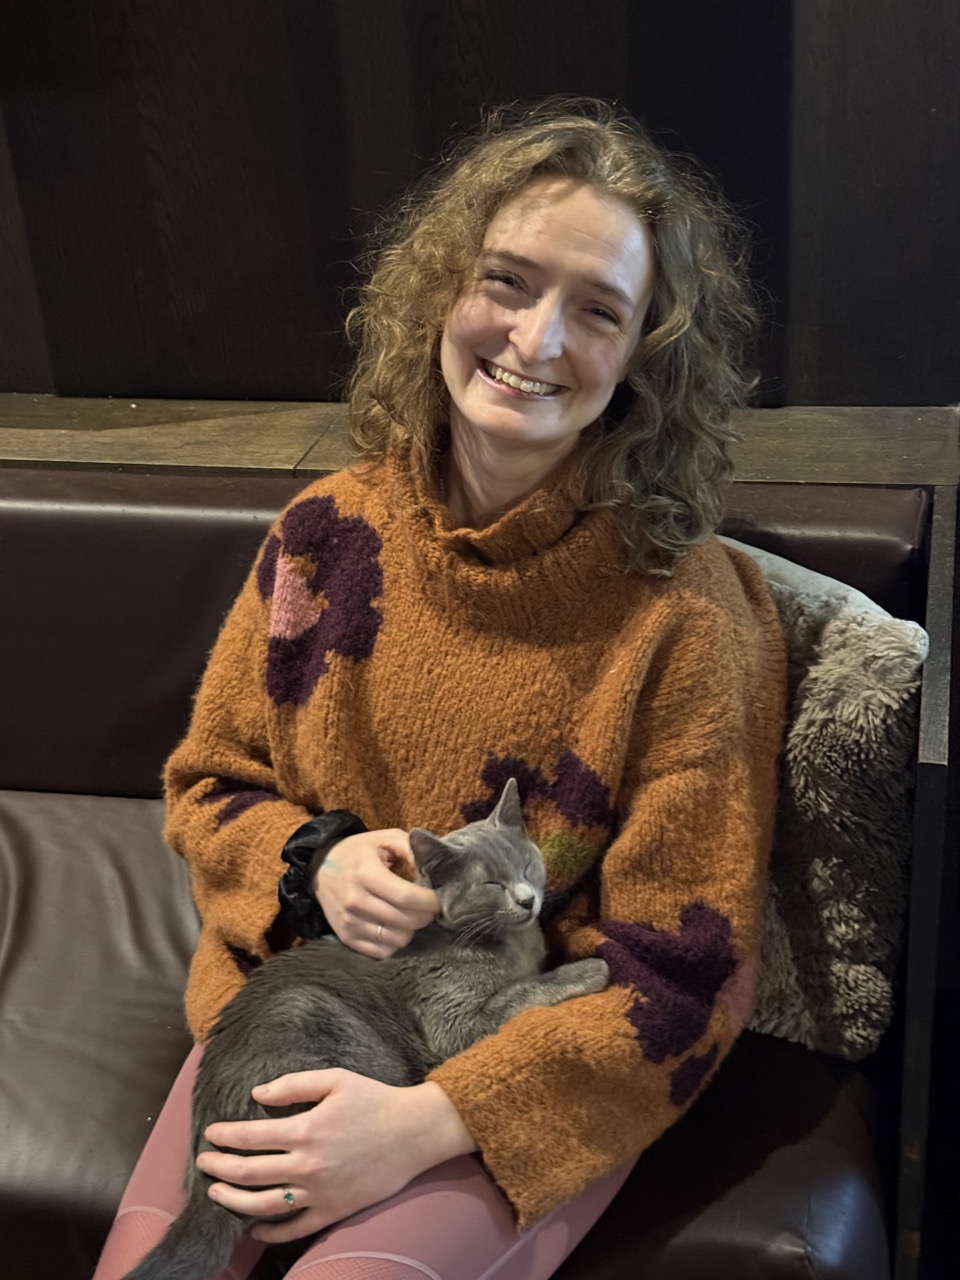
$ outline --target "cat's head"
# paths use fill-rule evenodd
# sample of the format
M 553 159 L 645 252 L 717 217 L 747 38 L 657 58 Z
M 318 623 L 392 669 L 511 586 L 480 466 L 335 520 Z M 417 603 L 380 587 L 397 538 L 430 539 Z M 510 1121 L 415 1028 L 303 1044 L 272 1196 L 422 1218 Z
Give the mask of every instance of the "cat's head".
M 467 825 L 441 838 L 415 827 L 409 836 L 420 879 L 435 890 L 440 903 L 438 923 L 449 929 L 476 938 L 503 934 L 536 922 L 542 904 L 546 875 L 541 852 L 527 835 L 515 780 L 509 778 L 494 810 L 487 818 Z

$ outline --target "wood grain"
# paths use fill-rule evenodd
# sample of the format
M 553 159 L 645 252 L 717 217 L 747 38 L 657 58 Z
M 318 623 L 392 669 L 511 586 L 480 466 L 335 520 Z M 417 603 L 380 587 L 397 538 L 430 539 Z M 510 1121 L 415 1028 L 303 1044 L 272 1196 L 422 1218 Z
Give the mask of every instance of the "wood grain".
M 960 7 L 952 0 L 805 0 L 794 6 L 787 341 L 788 349 L 787 399 L 792 403 L 943 403 L 957 400 L 957 357 L 960 338 L 960 244 L 955 214 L 960 202 Z
M 311 477 L 339 469 L 350 460 L 346 406 L 333 402 L 192 401 L 95 399 L 0 395 L 0 465 L 74 465 L 122 468 L 168 468 L 287 473 Z M 733 452 L 738 479 L 765 483 L 916 484 L 955 484 L 960 474 L 960 414 L 952 408 L 848 407 L 795 407 L 743 411 L 734 421 L 742 439 Z
M 960 199 L 960 6 L 953 0 L 730 0 L 726 3 L 550 0 L 416 0 L 189 0 L 5 0 L 0 79 L 0 388 L 75 395 L 325 401 L 341 395 L 348 357 L 341 326 L 359 276 L 354 265 L 377 218 L 459 133 L 474 128 L 483 112 L 502 102 L 531 102 L 547 94 L 597 94 L 616 99 L 674 149 L 694 154 L 754 229 L 753 272 L 766 296 L 760 403 L 937 404 L 957 399 L 960 245 L 954 223 Z
M 0 457 L 6 464 L 105 467 L 116 469 L 166 469 L 297 474 L 299 462 L 342 415 L 341 406 L 322 403 L 137 401 L 17 396 L 0 396 Z
M 958 443 L 959 415 L 951 408 L 831 407 L 814 406 L 748 410 L 736 415 L 735 423 L 742 439 L 733 452 L 737 478 L 762 482 L 868 484 L 955 484 L 960 470 Z
M 2 115 L 0 110 L 0 387 L 11 388 L 27 386 L 46 393 L 55 389 L 28 239 Z

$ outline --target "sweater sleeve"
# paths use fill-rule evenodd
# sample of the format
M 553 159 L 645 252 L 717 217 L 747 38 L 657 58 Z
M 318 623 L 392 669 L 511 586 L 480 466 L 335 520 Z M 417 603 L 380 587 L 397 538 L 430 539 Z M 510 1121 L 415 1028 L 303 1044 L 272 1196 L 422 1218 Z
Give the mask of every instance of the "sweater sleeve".
M 731 616 L 701 600 L 679 601 L 647 665 L 633 716 L 626 772 L 620 790 L 621 823 L 594 883 L 583 889 L 558 924 L 567 959 L 598 954 L 608 961 L 611 977 L 607 991 L 550 1008 L 530 1009 L 431 1074 L 453 1100 L 494 1177 L 517 1211 L 521 1226 L 536 1220 L 593 1180 L 643 1151 L 683 1114 L 723 1059 L 747 1020 L 753 993 L 760 916 L 775 803 L 775 771 L 783 721 L 784 671 L 782 641 L 770 604 L 758 594 L 762 625 L 750 613 Z
M 188 733 L 167 762 L 165 776 L 167 811 L 164 839 L 188 863 L 194 895 L 203 923 L 200 951 L 226 944 L 239 958 L 265 958 L 269 953 L 266 935 L 278 913 L 277 883 L 285 867 L 279 855 L 288 837 L 312 814 L 282 795 L 274 768 L 267 717 L 265 675 L 269 629 L 269 601 L 279 540 L 275 532 L 268 539 L 222 627 L 197 694 Z

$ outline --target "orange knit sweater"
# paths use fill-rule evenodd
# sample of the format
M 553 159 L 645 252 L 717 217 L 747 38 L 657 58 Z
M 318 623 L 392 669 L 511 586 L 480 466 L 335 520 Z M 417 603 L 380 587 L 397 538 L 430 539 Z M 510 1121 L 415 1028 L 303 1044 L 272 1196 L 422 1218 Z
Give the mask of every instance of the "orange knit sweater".
M 187 859 L 203 926 L 186 996 L 191 1029 L 201 1038 L 251 966 L 270 954 L 266 937 L 277 914 L 281 848 L 296 827 L 321 809 L 352 809 L 372 828 L 425 826 L 441 834 L 489 811 L 507 777 L 517 777 L 530 833 L 543 849 L 548 870 L 548 928 L 559 955 L 604 955 L 612 971 L 609 990 L 553 1008 L 530 1010 L 433 1073 L 459 1110 L 494 1177 L 526 1224 L 654 1141 L 689 1105 L 726 1054 L 749 1014 L 784 705 L 784 655 L 775 612 L 754 563 L 712 539 L 686 556 L 670 579 L 617 569 L 622 549 L 609 512 L 578 514 L 550 483 L 484 531 L 461 530 L 396 459 L 366 477 L 347 471 L 310 485 L 279 518 L 221 632 L 198 694 L 191 728 L 167 766 L 168 842 Z

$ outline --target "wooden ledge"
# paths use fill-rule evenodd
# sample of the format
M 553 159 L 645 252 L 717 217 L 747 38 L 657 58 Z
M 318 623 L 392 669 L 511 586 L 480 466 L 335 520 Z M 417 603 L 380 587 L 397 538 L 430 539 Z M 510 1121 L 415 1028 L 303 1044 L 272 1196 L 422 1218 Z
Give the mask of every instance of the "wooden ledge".
M 152 470 L 239 472 L 313 477 L 341 468 L 350 458 L 344 405 L 326 402 L 203 401 L 64 398 L 42 395 L 0 394 L 0 465 Z M 738 479 L 757 482 L 877 485 L 954 484 L 960 474 L 959 415 L 955 408 L 865 407 L 793 407 L 742 411 L 734 420 L 742 438 L 734 452 Z
M 796 407 L 748 410 L 736 415 L 735 422 L 742 438 L 733 453 L 738 479 L 775 483 L 824 483 L 874 485 L 956 484 L 960 474 L 960 413 L 956 408 L 868 407 Z
M 142 470 L 164 469 L 282 474 L 314 474 L 300 464 L 335 427 L 338 442 L 345 443 L 342 406 L 335 404 L 244 401 L 188 401 L 67 398 L 10 394 L 0 396 L 0 459 L 15 464 Z M 338 446 L 330 446 L 331 459 Z

